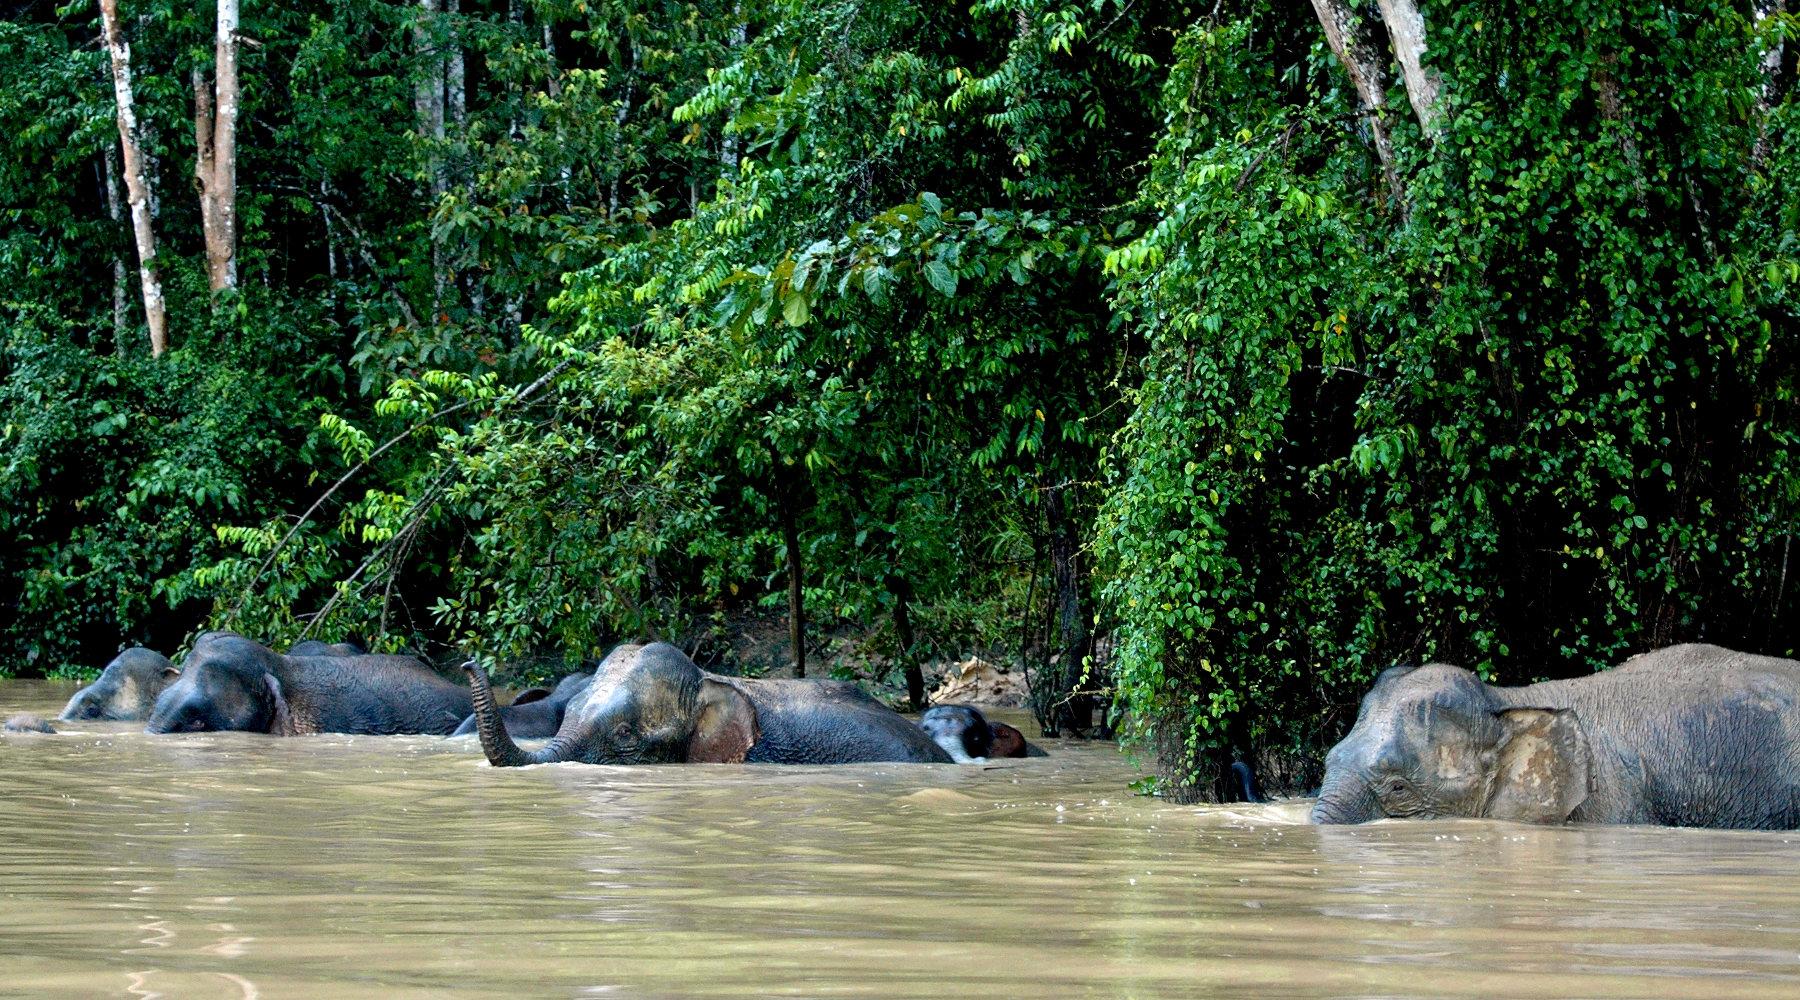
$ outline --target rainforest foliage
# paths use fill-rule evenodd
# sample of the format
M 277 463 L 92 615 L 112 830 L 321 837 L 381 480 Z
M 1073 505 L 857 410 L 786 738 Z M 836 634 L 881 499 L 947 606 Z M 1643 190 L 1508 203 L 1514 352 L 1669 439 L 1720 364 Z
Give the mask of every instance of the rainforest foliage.
M 976 654 L 1032 672 L 1040 719 L 1064 734 L 1117 731 L 1154 756 L 1161 791 L 1206 796 L 1233 754 L 1308 762 L 1343 731 L 1373 674 L 1397 661 L 1450 660 L 1508 682 L 1583 673 L 1653 646 L 1695 639 L 1786 655 L 1800 645 L 1800 561 L 1789 560 L 1800 504 L 1795 18 L 1781 1 L 1476 3 L 778 0 L 314 0 L 243 8 L 235 31 L 235 279 L 220 286 L 208 131 L 226 122 L 218 4 L 125 0 L 115 13 L 135 91 L 135 156 L 120 157 L 119 98 L 99 5 L 9 4 L 0 34 L 0 671 L 51 674 L 91 671 L 124 639 L 173 651 L 201 627 L 234 627 L 279 643 L 307 634 L 516 664 L 589 657 L 620 638 L 663 637 L 729 668 L 731 623 L 757 616 L 793 627 L 792 660 L 843 632 L 861 635 L 884 682 L 917 684 L 918 663 Z M 132 209 L 153 229 L 170 349 L 151 356 Z

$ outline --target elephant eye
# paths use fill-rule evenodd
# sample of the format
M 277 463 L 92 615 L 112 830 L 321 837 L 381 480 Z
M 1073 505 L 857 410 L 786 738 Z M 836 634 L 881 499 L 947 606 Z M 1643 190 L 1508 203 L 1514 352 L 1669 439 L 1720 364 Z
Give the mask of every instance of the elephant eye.
M 629 724 L 623 721 L 618 723 L 614 726 L 612 731 L 614 739 L 621 742 L 627 740 L 631 732 L 631 728 Z
M 1409 788 L 1409 783 L 1404 777 L 1397 775 L 1391 775 L 1381 780 L 1378 785 L 1378 793 L 1383 797 L 1399 796 L 1407 792 Z

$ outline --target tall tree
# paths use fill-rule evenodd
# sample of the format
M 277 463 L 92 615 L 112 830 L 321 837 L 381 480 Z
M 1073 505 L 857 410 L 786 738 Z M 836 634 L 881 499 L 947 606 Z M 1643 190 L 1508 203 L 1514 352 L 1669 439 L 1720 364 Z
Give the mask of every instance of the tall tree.
M 125 179 L 139 261 L 140 282 L 153 357 L 160 357 L 167 347 L 166 311 L 162 286 L 156 263 L 156 247 L 151 222 L 150 194 L 145 181 L 143 159 L 138 141 L 129 44 L 122 37 L 116 0 L 101 0 L 103 31 L 110 58 Z
M 200 199 L 209 288 L 215 293 L 236 287 L 238 278 L 236 257 L 237 229 L 236 138 L 240 99 L 238 64 L 239 0 L 217 0 L 214 79 L 209 89 L 203 70 L 195 68 L 191 76 L 195 104 L 196 178 Z

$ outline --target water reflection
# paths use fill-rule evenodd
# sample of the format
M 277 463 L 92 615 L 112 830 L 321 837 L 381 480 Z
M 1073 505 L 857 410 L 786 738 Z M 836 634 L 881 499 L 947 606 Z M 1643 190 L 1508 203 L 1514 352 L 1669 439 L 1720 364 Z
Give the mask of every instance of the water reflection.
M 1794 835 L 1614 828 L 1539 828 L 1466 821 L 1316 828 L 1304 824 L 1306 803 L 1183 809 L 1130 795 L 1131 765 L 1107 748 L 1050 746 L 1053 755 L 980 767 L 867 765 L 841 768 L 487 768 L 471 739 L 321 737 L 287 740 L 233 733 L 147 738 L 125 724 L 74 724 L 60 737 L 0 738 L 0 785 L 9 818 L 0 841 L 0 991 L 34 996 L 245 997 L 576 995 L 646 997 L 745 996 L 941 997 L 968 994 L 1092 997 L 1788 997 L 1800 995 L 1800 848 Z M 67 698 L 67 686 L 0 684 L 0 711 L 42 710 Z

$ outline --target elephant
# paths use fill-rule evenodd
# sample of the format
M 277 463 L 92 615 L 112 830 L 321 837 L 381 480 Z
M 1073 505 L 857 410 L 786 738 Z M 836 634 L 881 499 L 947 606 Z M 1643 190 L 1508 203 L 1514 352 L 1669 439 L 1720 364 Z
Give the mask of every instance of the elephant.
M 73 695 L 58 717 L 62 721 L 95 720 L 120 721 L 142 721 L 147 717 L 160 694 L 179 677 L 179 669 L 165 657 L 147 648 L 135 647 L 120 652 L 104 669 L 96 680 Z
M 213 632 L 202 635 L 186 658 L 179 679 L 162 693 L 148 719 L 146 733 L 238 730 L 283 735 L 326 733 L 387 734 L 448 734 L 471 709 L 471 700 L 465 688 L 438 675 L 422 662 L 406 656 L 310 657 L 279 654 L 234 632 Z
M 1310 818 L 1320 824 L 1356 823 L 1383 817 L 1482 817 L 1541 823 L 1647 824 L 1738 829 L 1790 829 L 1800 826 L 1800 662 L 1689 643 L 1634 656 L 1618 667 L 1589 676 L 1514 687 L 1491 686 L 1466 669 L 1444 664 L 1390 668 L 1364 697 L 1353 729 L 1326 756 L 1326 775 Z
M 290 648 L 287 655 L 308 657 L 329 656 L 345 657 L 366 655 L 366 651 L 355 643 L 348 642 L 328 643 L 318 640 L 304 640 Z
M 919 724 L 952 759 L 959 763 L 979 762 L 990 757 L 1011 757 L 1044 756 L 1043 751 L 1028 743 L 1018 729 L 1007 724 L 990 722 L 978 709 L 968 705 L 951 704 L 931 707 L 922 715 Z
M 865 762 L 950 763 L 950 758 L 919 728 L 846 682 L 729 678 L 704 672 L 676 647 L 664 643 L 616 647 L 600 664 L 586 698 L 570 705 L 556 734 L 541 748 L 527 753 L 514 743 L 501 719 L 486 673 L 474 659 L 463 665 L 470 682 L 481 746 L 492 765 L 506 767 L 559 762 L 602 764 L 675 763 L 768 763 L 819 764 Z
M 594 680 L 593 673 L 572 673 L 561 679 L 554 689 L 535 687 L 520 692 L 509 706 L 500 709 L 499 714 L 509 735 L 515 738 L 541 739 L 553 736 L 560 728 L 568 706 L 574 701 L 586 695 Z M 476 733 L 476 716 L 471 713 L 451 735 L 458 736 Z
M 53 734 L 57 731 L 48 723 L 38 716 L 30 713 L 21 713 L 8 718 L 0 729 L 7 732 Z

